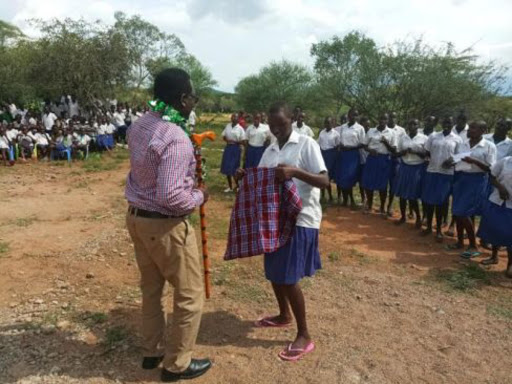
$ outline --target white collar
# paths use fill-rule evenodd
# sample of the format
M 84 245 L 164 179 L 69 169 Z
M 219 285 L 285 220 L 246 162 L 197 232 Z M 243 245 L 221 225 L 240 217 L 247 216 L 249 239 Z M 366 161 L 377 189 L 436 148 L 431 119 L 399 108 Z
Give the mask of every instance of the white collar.
M 283 145 L 283 148 L 290 143 L 295 144 L 299 143 L 300 135 L 292 129 L 292 131 L 287 142 Z M 271 145 L 272 150 L 279 151 L 279 144 L 277 140 Z

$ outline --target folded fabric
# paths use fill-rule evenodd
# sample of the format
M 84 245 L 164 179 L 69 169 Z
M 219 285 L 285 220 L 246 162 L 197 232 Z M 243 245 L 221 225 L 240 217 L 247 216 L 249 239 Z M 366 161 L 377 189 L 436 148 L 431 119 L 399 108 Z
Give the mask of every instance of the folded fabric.
M 231 216 L 227 248 L 224 259 L 229 260 L 259 255 L 273 252 L 287 244 L 292 237 L 298 215 L 302 209 L 302 203 L 295 184 L 291 179 L 282 184 L 275 180 L 275 168 L 248 168 L 240 186 Z

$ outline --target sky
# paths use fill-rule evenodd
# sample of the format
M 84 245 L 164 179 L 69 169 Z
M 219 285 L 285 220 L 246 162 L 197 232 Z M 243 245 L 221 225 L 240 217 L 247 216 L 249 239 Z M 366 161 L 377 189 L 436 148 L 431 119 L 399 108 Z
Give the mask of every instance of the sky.
M 114 12 L 120 10 L 129 15 L 137 14 L 167 32 L 176 34 L 184 43 L 188 51 L 194 55 L 211 70 L 220 90 L 232 91 L 241 78 L 258 72 L 261 67 L 271 62 L 286 59 L 312 66 L 314 61 L 309 55 L 311 44 L 328 39 L 335 35 L 341 36 L 353 30 L 360 30 L 383 46 L 398 40 L 420 38 L 435 46 L 451 41 L 459 49 L 470 47 L 485 60 L 496 60 L 512 67 L 512 0 L 354 0 L 350 1 L 332 0 L 115 0 L 108 1 L 92 0 L 0 0 L 0 18 L 15 24 L 30 36 L 34 34 L 26 20 L 33 18 L 50 19 L 68 17 L 102 21 L 112 24 Z

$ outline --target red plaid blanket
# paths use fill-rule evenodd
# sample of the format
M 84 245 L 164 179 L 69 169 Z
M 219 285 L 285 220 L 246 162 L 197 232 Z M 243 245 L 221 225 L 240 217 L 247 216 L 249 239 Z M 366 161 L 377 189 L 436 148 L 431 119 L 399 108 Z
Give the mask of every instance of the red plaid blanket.
M 294 182 L 290 180 L 282 184 L 275 180 L 275 168 L 248 168 L 241 184 L 231 216 L 227 248 L 224 259 L 228 260 L 253 256 L 273 252 L 287 243 L 293 234 L 297 217 L 302 208 L 302 203 Z

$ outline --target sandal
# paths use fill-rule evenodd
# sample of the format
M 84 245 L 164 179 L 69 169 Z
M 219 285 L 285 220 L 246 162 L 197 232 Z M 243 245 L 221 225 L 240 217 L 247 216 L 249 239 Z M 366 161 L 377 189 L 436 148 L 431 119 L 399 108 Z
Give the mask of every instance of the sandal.
M 292 348 L 292 344 L 289 344 L 288 347 L 281 351 L 278 355 L 282 360 L 287 361 L 297 361 L 301 359 L 307 354 L 315 350 L 315 344 L 312 342 L 308 343 L 305 348 L 294 349 Z
M 459 255 L 463 258 L 466 259 L 476 258 L 475 257 L 481 256 L 481 252 L 475 250 L 471 250 L 469 249 Z
M 269 317 L 265 317 L 258 320 L 254 323 L 255 327 L 262 328 L 281 328 L 290 326 L 292 324 L 291 322 L 285 323 L 278 323 L 271 320 L 276 317 L 274 316 L 267 316 Z
M 482 260 L 481 263 L 483 265 L 494 265 L 499 263 L 499 262 L 498 258 L 489 257 L 489 258 Z

